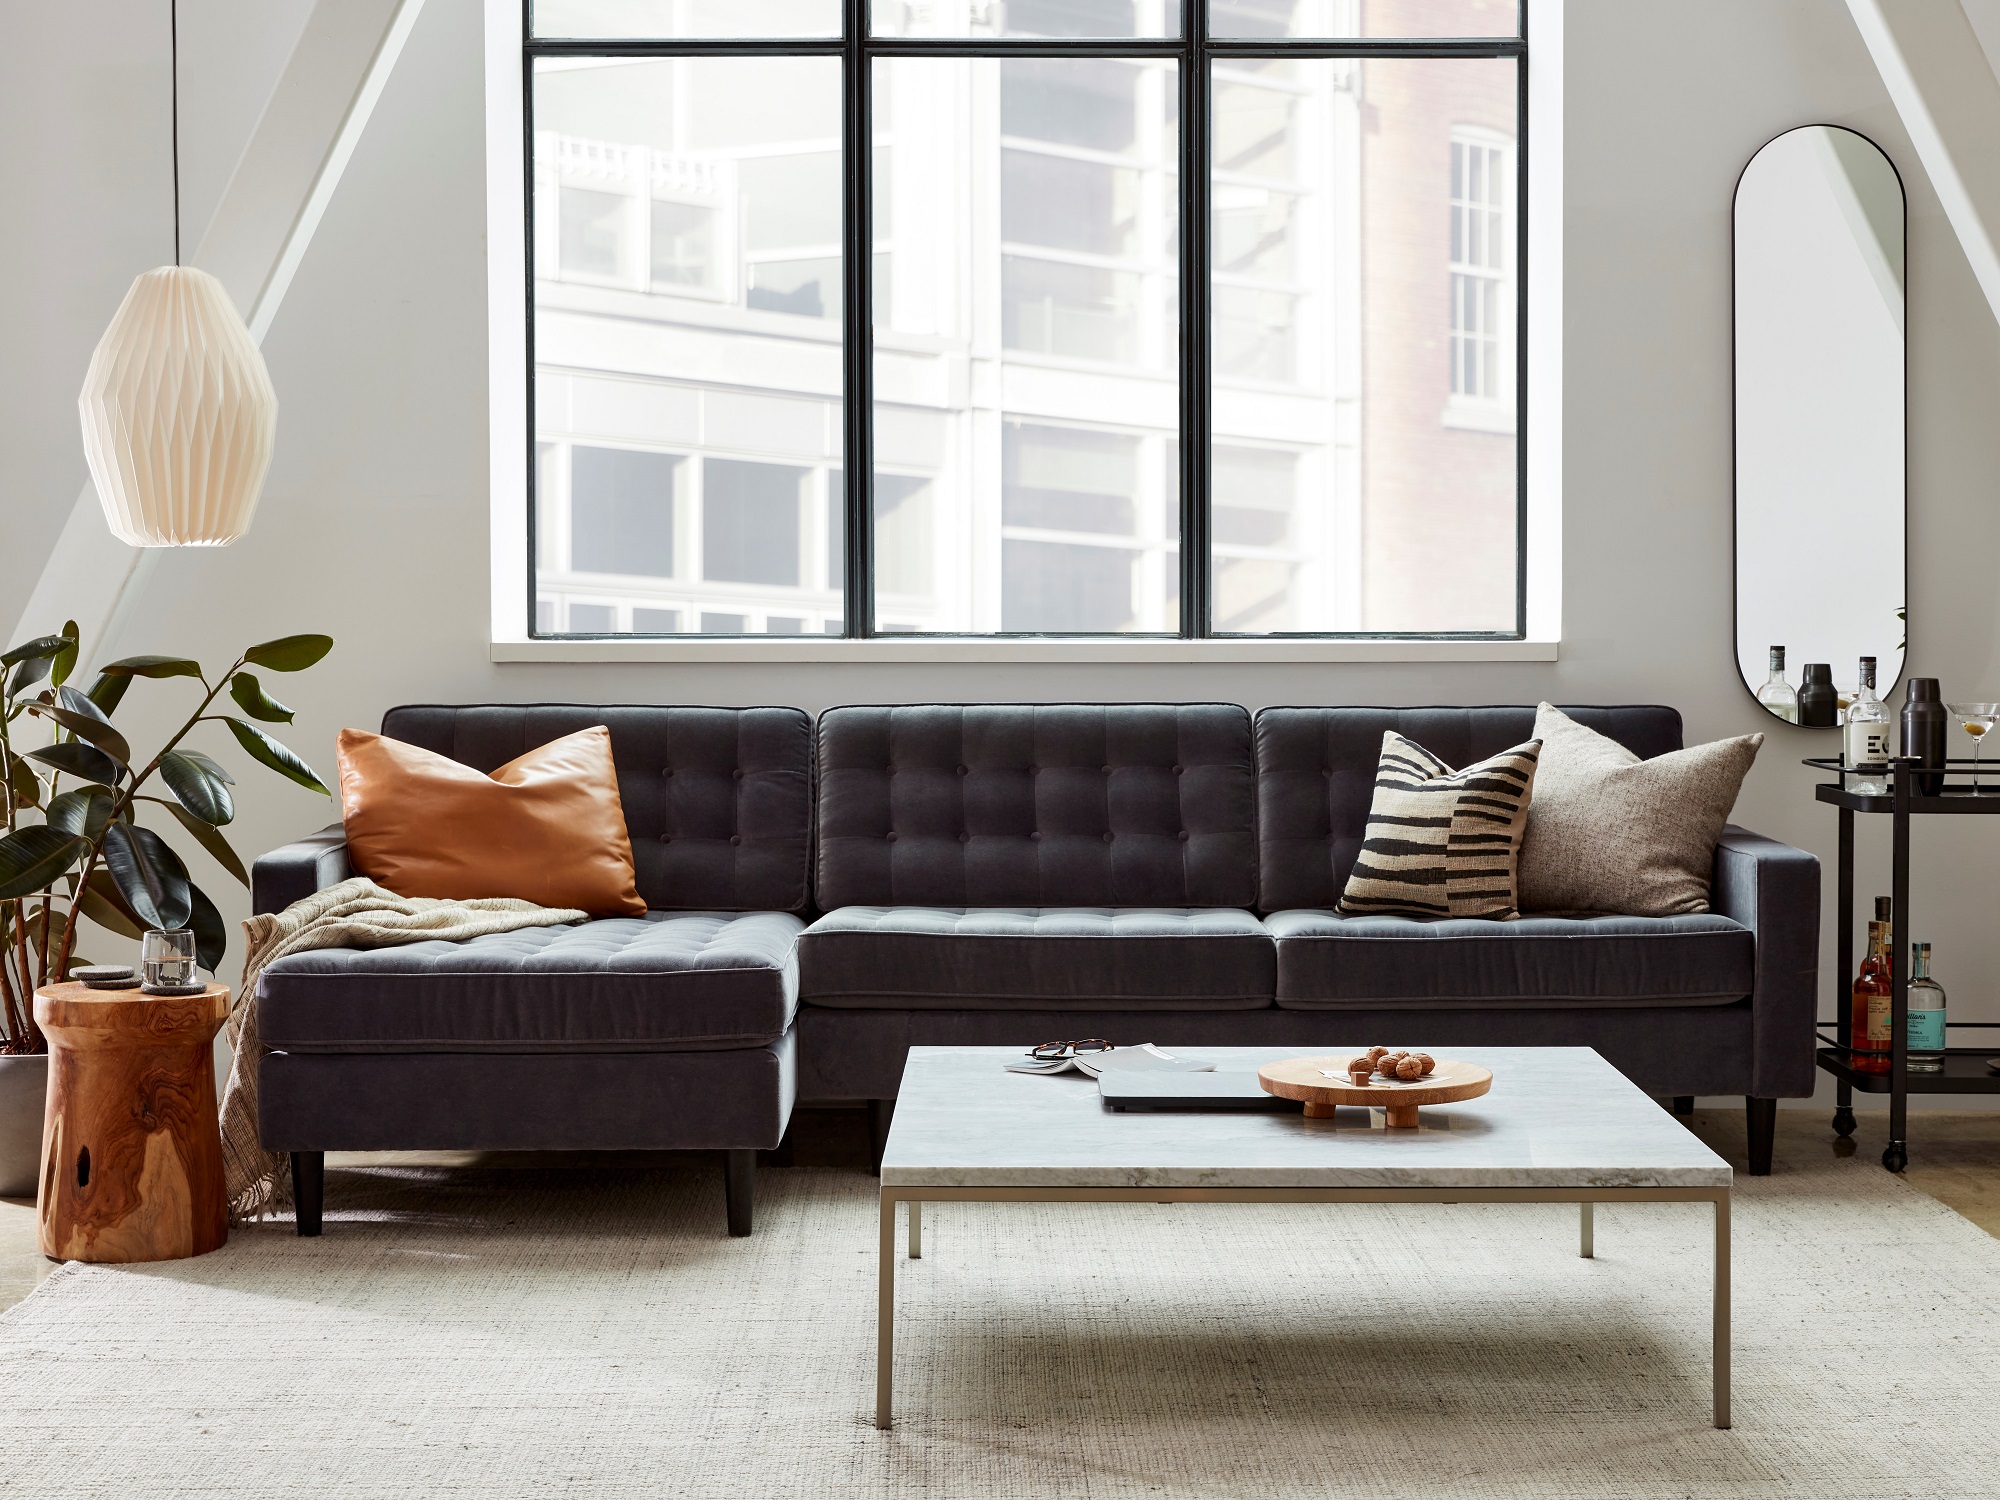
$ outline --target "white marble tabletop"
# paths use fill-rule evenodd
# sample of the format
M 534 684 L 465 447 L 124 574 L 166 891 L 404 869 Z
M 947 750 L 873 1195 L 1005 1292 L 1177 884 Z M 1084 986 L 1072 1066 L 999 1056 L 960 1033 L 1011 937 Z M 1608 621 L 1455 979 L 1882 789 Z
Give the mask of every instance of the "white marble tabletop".
M 1475 1100 L 1424 1108 L 1417 1130 L 1385 1130 L 1380 1111 L 1342 1107 L 1332 1119 L 1306 1119 L 1300 1111 L 1114 1111 L 1102 1104 L 1095 1081 L 1074 1071 L 1050 1077 L 1009 1073 L 1003 1065 L 1022 1056 L 1016 1048 L 913 1047 L 908 1058 L 880 1177 L 892 1187 L 1713 1188 L 1731 1185 L 1731 1167 L 1591 1049 L 1474 1047 L 1439 1051 L 1487 1067 L 1495 1075 L 1491 1092 Z M 1360 1050 L 1334 1043 L 1322 1048 L 1177 1047 L 1177 1054 L 1214 1060 L 1220 1070 L 1249 1071 L 1281 1058 Z

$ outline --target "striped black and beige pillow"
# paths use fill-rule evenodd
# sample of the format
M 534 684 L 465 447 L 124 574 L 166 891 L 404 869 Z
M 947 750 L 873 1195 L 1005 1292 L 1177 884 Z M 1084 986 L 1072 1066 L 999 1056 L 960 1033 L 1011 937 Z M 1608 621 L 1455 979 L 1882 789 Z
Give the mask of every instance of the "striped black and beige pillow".
M 1341 914 L 1507 919 L 1517 915 L 1516 873 L 1541 742 L 1532 739 L 1458 772 L 1417 743 L 1393 732 L 1385 732 L 1364 842 L 1339 904 Z

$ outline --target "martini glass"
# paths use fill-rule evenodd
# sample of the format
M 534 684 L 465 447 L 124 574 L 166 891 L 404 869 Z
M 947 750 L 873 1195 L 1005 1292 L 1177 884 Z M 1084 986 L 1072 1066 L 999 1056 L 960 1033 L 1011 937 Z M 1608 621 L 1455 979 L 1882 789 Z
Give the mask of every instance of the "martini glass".
M 1980 753 L 1985 735 L 2000 722 L 2000 703 L 1988 702 L 1960 702 L 1947 705 L 1948 709 L 1960 722 L 1966 733 L 1973 738 L 1975 751 L 1972 795 L 1984 795 L 1980 783 Z

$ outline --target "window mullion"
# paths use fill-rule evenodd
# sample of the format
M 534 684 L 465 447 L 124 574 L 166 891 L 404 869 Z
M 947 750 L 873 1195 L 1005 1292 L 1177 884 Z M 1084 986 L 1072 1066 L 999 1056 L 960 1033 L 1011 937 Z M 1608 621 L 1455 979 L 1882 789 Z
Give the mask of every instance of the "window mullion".
M 1186 7 L 1187 37 L 1180 70 L 1180 369 L 1181 407 L 1180 464 L 1180 633 L 1186 637 L 1202 637 L 1210 632 L 1209 487 L 1210 418 L 1209 363 L 1209 92 L 1206 4 Z
M 872 210 L 873 140 L 871 63 L 866 41 L 871 0 L 844 0 L 843 106 L 844 204 L 844 416 L 842 460 L 845 532 L 843 610 L 846 636 L 864 638 L 875 634 L 873 519 Z

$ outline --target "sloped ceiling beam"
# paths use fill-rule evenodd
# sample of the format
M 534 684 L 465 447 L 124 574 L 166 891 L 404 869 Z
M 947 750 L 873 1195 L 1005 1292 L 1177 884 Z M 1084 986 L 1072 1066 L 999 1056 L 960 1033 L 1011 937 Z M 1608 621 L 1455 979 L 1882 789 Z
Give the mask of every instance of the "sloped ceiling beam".
M 423 0 L 318 0 L 199 246 L 188 261 L 221 279 L 261 345 L 422 8 Z M 47 633 L 72 617 L 80 624 L 86 666 L 114 637 L 140 591 L 155 551 L 128 547 L 110 534 L 93 486 L 86 482 L 15 628 L 13 642 Z
M 2000 83 L 1960 0 L 1848 0 L 1849 8 L 1996 319 L 2000 319 L 2000 150 Z

